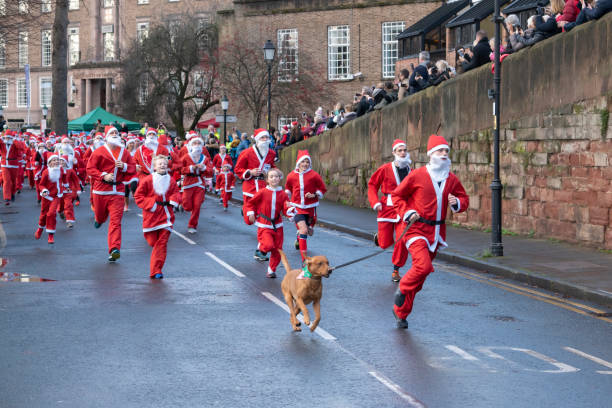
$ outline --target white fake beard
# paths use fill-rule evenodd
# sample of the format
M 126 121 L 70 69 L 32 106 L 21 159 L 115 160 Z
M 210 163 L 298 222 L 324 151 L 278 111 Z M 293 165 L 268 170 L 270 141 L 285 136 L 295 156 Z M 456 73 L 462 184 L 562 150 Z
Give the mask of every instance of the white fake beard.
M 122 145 L 122 139 L 118 136 L 114 136 L 110 137 L 107 137 L 107 143 L 114 146 L 121 147 Z
M 59 180 L 61 173 L 61 168 L 59 167 L 49 167 L 48 169 L 49 179 L 54 183 L 55 183 Z
M 13 140 L 11 139 L 5 139 L 4 142 L 7 146 L 10 146 L 13 142 Z
M 148 138 L 148 137 L 145 139 L 144 146 L 151 150 L 156 151 L 158 146 L 158 142 L 157 138 Z
M 428 164 L 427 163 L 427 168 L 434 182 L 438 183 L 444 181 L 448 176 L 450 171 L 451 161 L 448 157 L 444 159 L 438 156 L 434 156 L 432 155 Z
M 200 158 L 203 150 L 202 146 L 188 146 L 188 152 L 193 161 L 195 162 L 199 161 Z
M 412 162 L 410 158 L 410 155 L 408 154 L 403 158 L 399 156 L 394 154 L 394 158 L 395 158 L 394 162 L 397 167 L 401 169 L 403 169 L 409 166 Z
M 161 195 L 165 194 L 169 187 L 170 182 L 170 178 L 169 174 L 160 174 L 155 171 L 152 175 L 153 185 L 154 190 L 156 194 Z
M 257 148 L 262 156 L 263 157 L 265 158 L 267 156 L 269 149 L 269 141 L 258 141 L 257 144 Z
M 71 156 L 74 154 L 74 150 L 71 145 L 66 144 L 62 144 L 61 149 L 62 153 L 66 155 Z
M 99 141 L 95 141 L 93 145 L 94 149 L 94 150 L 98 148 L 103 146 L 104 144 L 105 143 L 101 140 L 97 140 Z

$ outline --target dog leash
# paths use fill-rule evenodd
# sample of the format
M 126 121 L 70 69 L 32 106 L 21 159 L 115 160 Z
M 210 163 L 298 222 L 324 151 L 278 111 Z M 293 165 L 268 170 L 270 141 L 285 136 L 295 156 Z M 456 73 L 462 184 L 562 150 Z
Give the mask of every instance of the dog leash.
M 330 272 L 362 261 L 373 257 L 381 254 L 387 251 L 387 249 L 382 249 L 376 252 L 359 258 L 330 268 Z M 418 219 L 418 218 L 407 224 L 399 238 L 396 241 L 398 244 L 409 229 Z

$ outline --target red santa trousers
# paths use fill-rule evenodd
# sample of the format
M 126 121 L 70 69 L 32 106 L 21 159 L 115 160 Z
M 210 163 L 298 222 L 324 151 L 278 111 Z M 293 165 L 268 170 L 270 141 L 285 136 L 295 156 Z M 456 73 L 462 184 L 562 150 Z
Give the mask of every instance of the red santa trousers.
M 204 201 L 205 197 L 205 189 L 198 187 L 193 187 L 184 189 L 182 195 L 183 207 L 186 211 L 191 212 L 191 215 L 188 224 L 188 228 L 197 228 L 200 215 L 201 206 Z
M 245 224 L 250 225 L 248 217 L 245 210 L 247 206 L 247 205 L 252 198 L 253 197 L 248 196 L 243 194 L 243 205 L 242 207 L 243 219 L 245 223 Z
M 399 289 L 405 296 L 404 304 L 400 307 L 394 304 L 394 308 L 395 312 L 399 318 L 404 319 L 411 313 L 415 296 L 422 288 L 427 276 L 434 270 L 432 262 L 437 252 L 430 252 L 426 240 L 419 239 L 410 244 L 409 251 L 412 257 L 412 266 L 402 278 L 399 283 Z M 403 245 L 405 241 L 403 239 L 401 243 Z
M 27 170 L 27 175 L 30 188 L 33 189 L 35 186 L 34 174 L 34 170 Z
M 18 178 L 19 168 L 7 168 L 2 168 L 3 188 L 3 196 L 4 200 L 10 200 L 17 190 L 18 184 Z
M 56 229 L 56 215 L 61 202 L 61 198 L 55 198 L 51 200 L 47 198 L 43 197 L 41 201 L 41 208 L 38 226 L 40 228 L 46 228 L 47 233 L 55 233 Z
M 17 190 L 21 190 L 23 188 L 23 184 L 25 176 L 25 167 L 22 165 L 20 165 L 18 170 L 17 185 Z
M 162 229 L 146 232 L 144 232 L 144 236 L 149 245 L 153 248 L 150 259 L 150 277 L 152 277 L 158 273 L 162 274 L 162 269 L 165 263 L 167 252 L 167 245 L 171 232 L 170 230 L 163 228 Z
M 63 202 L 63 209 L 66 222 L 75 222 L 74 205 L 73 203 L 76 198 L 77 194 L 75 193 L 64 193 L 62 198 Z
M 91 194 L 93 202 L 95 220 L 102 225 L 110 216 L 110 220 L 108 230 L 108 244 L 109 252 L 114 248 L 118 250 L 121 248 L 121 224 L 123 215 L 124 203 L 124 195 L 101 195 L 93 193 L 95 194 Z
M 396 236 L 398 239 L 403 232 L 406 225 L 405 223 L 400 221 L 396 223 L 379 221 L 378 224 L 378 242 L 381 249 L 386 249 L 394 244 L 394 231 Z M 405 265 L 408 255 L 408 251 L 405 245 L 405 241 L 403 239 L 402 242 L 394 246 L 392 257 L 392 262 L 394 266 L 401 267 Z
M 223 190 L 221 192 L 221 196 L 223 204 L 223 207 L 226 208 L 228 207 L 228 202 L 231 200 L 232 196 L 232 192 L 227 192 Z
M 282 249 L 284 237 L 283 227 L 280 227 L 275 230 L 271 228 L 258 228 L 257 234 L 258 244 L 258 249 L 263 252 L 266 253 L 270 252 L 268 272 L 275 272 L 280 262 L 280 254 L 278 250 Z

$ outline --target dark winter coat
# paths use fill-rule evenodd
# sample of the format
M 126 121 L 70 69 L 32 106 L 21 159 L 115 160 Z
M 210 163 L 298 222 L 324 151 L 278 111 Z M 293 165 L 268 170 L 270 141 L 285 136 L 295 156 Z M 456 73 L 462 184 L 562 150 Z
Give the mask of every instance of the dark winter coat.
M 468 71 L 475 68 L 479 67 L 490 62 L 490 58 L 489 56 L 492 51 L 490 47 L 488 38 L 485 36 L 477 43 L 473 50 L 473 56 L 469 62 L 463 63 L 462 67 L 464 72 Z

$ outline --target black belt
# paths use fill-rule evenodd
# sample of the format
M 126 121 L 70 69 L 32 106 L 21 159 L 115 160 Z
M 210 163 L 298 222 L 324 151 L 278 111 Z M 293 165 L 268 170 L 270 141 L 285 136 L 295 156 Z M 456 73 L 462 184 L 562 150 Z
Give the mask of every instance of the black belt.
M 187 173 L 186 176 L 194 177 L 198 177 L 201 175 L 199 174 L 191 173 Z
M 172 204 L 168 201 L 156 201 L 156 204 L 162 206 L 172 206 Z
M 442 225 L 446 224 L 445 223 L 445 220 L 436 221 L 432 220 L 429 220 L 422 217 L 420 217 L 416 220 L 419 222 L 421 222 L 431 226 Z
M 102 182 L 106 184 L 113 185 L 120 185 L 124 183 L 121 182 L 107 181 L 103 179 L 102 178 Z
M 277 230 L 277 228 L 275 224 L 274 220 L 267 216 L 263 214 L 259 213 L 258 215 L 257 213 L 257 217 L 261 217 L 270 222 L 274 231 L 276 232 Z

